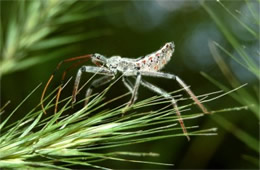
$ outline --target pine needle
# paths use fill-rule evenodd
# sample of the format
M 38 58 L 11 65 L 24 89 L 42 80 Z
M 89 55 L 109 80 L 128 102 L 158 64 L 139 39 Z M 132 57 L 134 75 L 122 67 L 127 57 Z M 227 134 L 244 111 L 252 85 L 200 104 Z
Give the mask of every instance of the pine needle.
M 146 142 L 181 136 L 185 136 L 182 132 L 181 128 L 178 123 L 178 119 L 173 108 L 169 106 L 162 96 L 155 96 L 135 103 L 131 111 L 122 117 L 122 110 L 126 104 L 110 109 L 106 109 L 109 104 L 127 96 L 127 94 L 122 95 L 109 101 L 104 101 L 105 95 L 112 85 L 98 94 L 94 94 L 87 106 L 69 115 L 63 115 L 66 110 L 70 109 L 71 96 L 65 99 L 60 103 L 66 102 L 63 108 L 55 115 L 51 115 L 46 119 L 42 119 L 43 115 L 43 111 L 37 111 L 29 112 L 22 121 L 17 121 L 7 128 L 6 122 L 10 117 L 1 124 L 2 132 L 0 139 L 0 167 L 13 168 L 27 168 L 38 167 L 64 169 L 68 166 L 81 165 L 94 168 L 107 169 L 98 165 L 98 162 L 105 160 L 111 160 L 158 165 L 163 166 L 172 166 L 172 164 L 145 161 L 126 158 L 121 158 L 121 156 L 133 156 L 137 157 L 156 156 L 160 155 L 150 152 L 146 153 L 140 152 L 140 153 L 124 151 L 125 152 L 102 153 L 98 153 L 98 150 L 108 148 L 117 148 L 120 146 L 133 145 Z M 187 127 L 190 136 L 207 136 L 216 135 L 216 128 L 201 130 L 196 126 Z M 149 108 L 151 103 L 155 105 L 167 105 L 164 107 L 146 113 L 139 110 L 143 108 Z M 185 121 L 202 117 L 201 113 L 195 114 L 182 114 Z M 181 113 L 186 110 L 182 108 L 190 107 L 191 104 L 180 106 Z M 46 109 L 54 107 L 52 105 L 45 105 Z M 215 92 L 203 95 L 208 96 L 216 93 Z M 38 88 L 37 86 L 26 99 Z M 237 108 L 230 108 L 229 111 L 233 110 L 237 110 Z M 83 100 L 76 104 L 84 102 Z M 223 112 L 220 110 L 214 112 Z

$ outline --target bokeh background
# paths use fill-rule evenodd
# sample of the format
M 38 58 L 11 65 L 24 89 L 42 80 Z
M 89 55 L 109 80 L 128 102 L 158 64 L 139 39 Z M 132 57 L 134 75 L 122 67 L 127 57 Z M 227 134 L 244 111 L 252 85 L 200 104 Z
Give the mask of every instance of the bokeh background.
M 242 84 L 247 83 L 240 94 L 236 92 L 238 97 L 225 96 L 207 104 L 208 110 L 214 110 L 244 106 L 249 106 L 248 110 L 243 109 L 238 111 L 224 112 L 191 121 L 186 121 L 186 125 L 198 125 L 202 128 L 218 127 L 218 136 L 195 137 L 189 142 L 183 137 L 167 139 L 112 149 L 119 151 L 159 152 L 161 157 L 140 159 L 174 164 L 174 168 L 187 168 L 197 169 L 212 168 L 217 169 L 258 168 L 259 152 L 258 148 L 259 138 L 259 1 L 220 1 L 170 0 L 132 1 L 70 1 L 48 0 L 46 1 L 1 1 L 1 59 L 0 63 L 1 87 L 1 106 L 11 99 L 11 104 L 5 109 L 5 113 L 1 115 L 2 121 L 25 97 L 30 91 L 40 83 L 46 83 L 59 61 L 84 54 L 99 53 L 106 56 L 119 55 L 124 57 L 135 58 L 148 54 L 158 49 L 167 42 L 174 41 L 176 47 L 174 55 L 163 71 L 176 74 L 190 85 L 195 94 L 204 94 L 222 89 L 204 76 L 205 73 L 230 89 L 237 87 Z M 172 169 L 168 167 L 117 161 L 104 161 L 99 164 L 112 168 Z M 41 90 L 38 90 L 22 107 L 12 121 L 21 117 L 40 102 Z M 162 79 L 145 78 L 169 92 L 180 88 L 176 82 Z M 106 98 L 112 98 L 128 91 L 122 83 L 118 82 L 111 90 Z M 141 88 L 139 94 L 140 100 L 155 95 L 148 90 Z M 59 85 L 61 73 L 59 73 L 49 87 L 50 91 Z M 238 62 L 246 63 L 241 54 L 245 54 L 254 63 L 245 67 Z M 62 98 L 71 95 L 72 81 L 62 93 Z M 69 73 L 68 77 L 76 75 L 77 69 Z M 191 113 L 200 111 L 197 107 L 192 107 Z M 84 75 L 83 79 L 87 80 L 91 75 Z M 222 70 L 226 65 L 227 71 L 223 74 Z M 224 50 L 216 46 L 217 42 Z M 63 65 L 62 70 L 70 65 Z M 78 98 L 82 98 L 85 94 L 81 94 Z M 115 104 L 108 107 L 113 108 Z M 214 52 L 216 48 L 218 53 Z

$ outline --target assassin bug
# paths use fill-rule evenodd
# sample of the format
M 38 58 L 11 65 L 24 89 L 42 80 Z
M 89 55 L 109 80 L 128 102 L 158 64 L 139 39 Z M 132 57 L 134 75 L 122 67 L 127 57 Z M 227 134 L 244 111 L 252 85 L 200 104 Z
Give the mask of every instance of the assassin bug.
M 87 104 L 89 96 L 92 94 L 93 89 L 108 83 L 115 79 L 118 74 L 119 73 L 123 74 L 122 79 L 123 83 L 131 93 L 132 95 L 126 107 L 127 108 L 134 104 L 137 99 L 137 95 L 140 84 L 141 85 L 160 95 L 161 95 L 167 99 L 170 99 L 178 117 L 179 122 L 182 128 L 183 132 L 186 136 L 188 140 L 190 140 L 180 112 L 177 104 L 175 99 L 168 93 L 162 89 L 146 81 L 142 80 L 142 76 L 146 76 L 176 80 L 179 84 L 189 94 L 192 99 L 200 108 L 204 113 L 208 113 L 207 109 L 204 107 L 194 94 L 184 82 L 177 76 L 173 74 L 161 72 L 160 71 L 170 60 L 173 53 L 175 47 L 173 42 L 167 42 L 162 48 L 157 51 L 142 57 L 135 59 L 127 58 L 123 58 L 119 56 L 112 56 L 111 58 L 107 58 L 100 54 L 90 54 L 83 56 L 76 57 L 64 60 L 57 65 L 56 70 L 51 76 L 46 84 L 42 94 L 41 101 L 42 110 L 46 114 L 43 104 L 43 100 L 45 95 L 46 90 L 53 78 L 55 73 L 60 67 L 62 63 L 75 61 L 78 60 L 79 62 L 75 63 L 64 71 L 62 77 L 62 82 L 64 81 L 67 72 L 71 69 L 75 67 L 89 59 L 97 66 L 82 66 L 78 71 L 76 77 L 72 94 L 72 103 L 76 103 L 76 97 L 82 73 L 86 72 L 91 73 L 105 75 L 98 79 L 93 81 L 89 87 L 86 92 L 86 97 L 85 104 Z M 63 82 L 61 84 L 57 92 L 55 108 L 55 113 L 57 112 L 57 108 L 60 95 L 62 87 Z M 129 81 L 129 77 L 135 77 L 135 83 L 134 85 Z

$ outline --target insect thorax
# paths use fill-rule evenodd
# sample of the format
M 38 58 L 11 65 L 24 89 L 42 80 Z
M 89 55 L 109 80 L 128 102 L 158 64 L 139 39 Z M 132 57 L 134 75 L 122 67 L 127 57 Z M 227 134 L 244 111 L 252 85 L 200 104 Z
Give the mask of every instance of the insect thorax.
M 126 58 L 122 58 L 119 56 L 113 56 L 107 60 L 107 67 L 111 70 L 116 73 L 118 71 L 124 73 L 128 72 L 128 71 L 132 72 L 136 70 L 136 66 L 135 61 L 137 60 L 133 59 Z

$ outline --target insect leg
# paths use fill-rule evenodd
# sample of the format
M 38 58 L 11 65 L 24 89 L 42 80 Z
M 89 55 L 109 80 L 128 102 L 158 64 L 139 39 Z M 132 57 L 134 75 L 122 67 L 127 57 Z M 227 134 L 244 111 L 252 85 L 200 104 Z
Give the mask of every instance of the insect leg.
M 132 95 L 130 100 L 127 106 L 128 107 L 130 107 L 133 103 L 134 105 L 135 100 L 137 99 L 138 91 L 140 84 L 141 79 L 141 75 L 139 72 L 137 75 L 135 84 L 132 91 Z
M 122 80 L 124 84 L 131 93 L 133 93 L 133 85 L 132 84 L 127 77 L 123 76 L 122 79 Z
M 85 104 L 86 106 L 89 100 L 90 95 L 91 95 L 94 88 L 97 88 L 110 82 L 116 77 L 113 76 L 106 76 L 102 77 L 98 79 L 93 81 L 88 89 L 87 89 L 85 97 Z
M 85 72 L 97 74 L 101 74 L 109 76 L 114 76 L 113 72 L 112 72 L 106 68 L 102 67 L 88 66 L 82 66 L 78 71 L 76 77 L 73 90 L 72 97 L 72 104 L 76 102 L 76 97 L 78 90 L 79 85 L 82 73 Z
M 178 108 L 178 106 L 176 100 L 169 94 L 165 91 L 158 87 L 150 83 L 145 81 L 141 81 L 140 83 L 145 87 L 158 94 L 161 95 L 167 99 L 170 99 L 172 103 L 178 117 L 178 120 L 182 128 L 184 134 L 187 138 L 189 141 L 190 139 L 187 132 L 185 125 L 181 116 L 181 114 Z
M 128 78 L 124 76 L 122 79 L 122 80 L 124 84 L 128 89 L 131 93 L 133 96 L 133 89 L 134 87 L 132 83 Z M 137 100 L 138 96 L 139 95 L 135 95 L 134 102 Z
M 204 113 L 209 113 L 208 111 L 201 103 L 195 95 L 184 82 L 183 80 L 182 80 L 177 76 L 173 74 L 166 73 L 160 72 L 154 72 L 144 71 L 140 71 L 141 74 L 147 76 L 163 78 L 171 79 L 176 80 L 179 84 L 179 85 L 183 87 L 188 94 L 189 94 L 192 99 L 200 108 Z
M 140 86 L 141 76 L 141 74 L 139 73 L 137 73 L 136 81 L 134 86 L 133 87 L 132 89 L 129 85 L 126 87 L 130 87 L 129 91 L 130 89 L 132 94 L 130 101 L 129 99 L 129 101 L 127 105 L 122 111 L 122 113 L 125 113 L 131 105 L 133 105 L 137 98 L 139 86 Z

